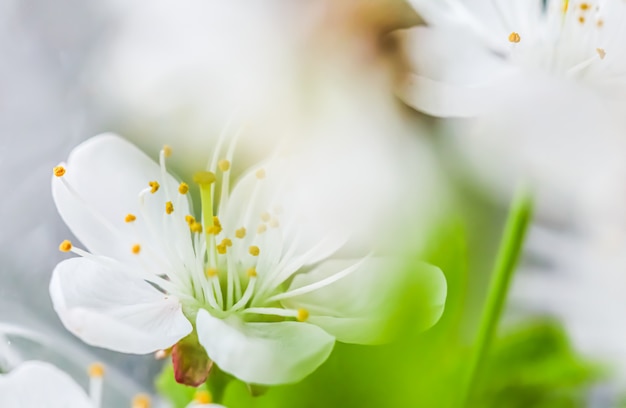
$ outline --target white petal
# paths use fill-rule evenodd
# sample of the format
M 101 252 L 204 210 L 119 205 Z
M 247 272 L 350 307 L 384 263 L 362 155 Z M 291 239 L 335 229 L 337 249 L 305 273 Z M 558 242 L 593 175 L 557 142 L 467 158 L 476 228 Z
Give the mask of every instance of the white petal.
M 0 407 L 36 408 L 93 408 L 92 404 L 85 392 L 65 373 L 50 364 L 36 361 L 31 361 L 22 364 L 8 374 L 0 376 Z
M 469 31 L 461 29 L 442 29 L 419 27 L 404 31 L 403 36 L 407 39 L 412 66 L 412 72 L 398 91 L 400 97 L 411 106 L 428 114 L 441 117 L 471 117 L 489 110 L 497 102 L 493 99 L 502 93 L 502 84 L 514 82 L 519 71 L 490 49 L 480 40 Z
M 329 356 L 334 345 L 334 338 L 316 326 L 310 324 L 290 321 L 270 323 L 247 323 L 234 316 L 224 320 L 213 317 L 206 310 L 200 310 L 197 319 L 197 328 L 200 343 L 204 346 L 210 358 L 223 370 L 248 383 L 267 385 L 274 385 L 299 381 L 317 369 Z
M 52 184 L 53 195 L 58 211 L 68 226 L 81 242 L 94 254 L 108 256 L 135 265 L 141 264 L 155 273 L 167 272 L 161 269 L 167 266 L 161 255 L 165 246 L 166 236 L 163 221 L 165 210 L 165 188 L 176 194 L 178 183 L 172 176 L 166 175 L 167 183 L 162 182 L 160 167 L 140 150 L 129 142 L 113 134 L 104 134 L 92 138 L 77 146 L 69 156 L 66 166 L 66 174 L 61 178 L 53 177 Z M 162 185 L 155 194 L 146 194 L 143 215 L 140 210 L 138 194 L 147 187 L 150 181 L 157 181 Z M 177 204 L 173 215 L 183 217 L 189 213 L 189 206 L 186 197 L 181 197 L 181 202 Z M 153 255 L 138 257 L 131 252 L 131 247 L 136 243 L 142 244 L 142 256 L 149 247 Z M 137 220 L 131 224 L 123 221 L 128 213 L 136 214 Z M 80 197 L 79 199 L 67 189 L 64 181 L 70 184 Z
M 334 283 L 311 292 L 283 300 L 283 306 L 293 309 L 304 308 L 310 313 L 309 322 L 318 325 L 342 342 L 365 344 L 373 344 L 387 341 L 395 331 L 396 318 L 405 306 L 402 301 L 405 292 L 410 290 L 413 297 L 410 314 L 410 320 L 402 323 L 421 329 L 430 328 L 441 316 L 446 296 L 446 282 L 442 272 L 434 267 L 407 268 L 390 259 L 380 258 L 367 260 L 355 271 Z M 359 260 L 329 260 L 307 273 L 295 276 L 289 290 L 295 290 L 313 284 L 344 270 L 355 264 Z
M 176 298 L 165 295 L 146 282 L 127 273 L 104 266 L 84 258 L 73 258 L 62 262 L 55 268 L 50 285 L 50 292 L 54 307 L 66 328 L 88 344 L 126 353 L 143 354 L 170 347 L 193 330 L 192 326 L 182 312 L 181 305 Z

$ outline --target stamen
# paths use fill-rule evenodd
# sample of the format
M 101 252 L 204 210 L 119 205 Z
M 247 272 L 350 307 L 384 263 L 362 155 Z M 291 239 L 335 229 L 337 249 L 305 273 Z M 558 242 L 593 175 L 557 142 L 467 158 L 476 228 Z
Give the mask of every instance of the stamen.
M 263 212 L 260 217 L 263 222 L 268 222 L 270 220 L 271 216 L 268 212 Z
M 187 194 L 188 190 L 189 192 L 189 187 L 187 183 L 183 182 L 181 182 L 178 189 L 179 193 L 183 195 Z
M 64 240 L 59 246 L 59 250 L 62 252 L 68 252 L 72 250 L 72 243 L 68 240 Z
M 511 32 L 508 38 L 509 42 L 514 43 L 519 43 L 521 40 L 519 33 L 515 32 Z
M 278 228 L 280 224 L 277 218 L 272 218 L 269 224 L 270 227 L 273 228 Z
M 599 19 L 596 23 L 597 27 L 602 27 L 604 25 L 604 21 L 601 19 Z
M 194 401 L 199 404 L 210 404 L 212 403 L 212 399 L 211 395 L 208 391 L 204 390 L 199 390 L 195 392 Z
M 103 365 L 100 363 L 94 363 L 89 366 L 88 373 L 90 378 L 89 387 L 89 396 L 95 408 L 99 408 L 101 406 L 102 396 L 103 382 L 103 378 L 105 370 Z
M 232 240 L 228 238 L 224 238 L 221 243 L 222 244 L 228 247 L 231 247 L 232 245 Z
M 165 203 L 165 210 L 168 215 L 172 213 L 174 210 L 173 202 L 169 201 Z
M 585 22 L 585 17 L 583 16 L 579 16 L 578 20 L 580 24 L 584 24 Z
M 596 52 L 597 52 L 600 58 L 600 59 L 604 59 L 606 55 L 606 53 L 604 49 L 600 48 L 596 48 Z
M 66 171 L 66 169 L 62 166 L 57 166 L 53 168 L 53 174 L 57 177 L 61 177 L 65 175 Z
M 194 217 L 190 215 L 186 215 L 185 217 L 185 221 L 191 226 L 192 224 L 196 222 L 196 221 Z
M 568 10 L 569 4 L 569 0 L 564 0 L 562 10 L 563 13 L 566 13 Z
M 130 223 L 136 220 L 136 216 L 134 214 L 130 214 L 130 213 L 126 215 L 125 220 L 126 223 Z
M 131 408 L 150 408 L 151 406 L 151 401 L 149 396 L 145 394 L 138 394 L 133 398 Z
M 309 293 L 327 286 L 349 275 L 359 269 L 359 268 L 365 261 L 369 259 L 369 255 L 347 268 L 343 270 L 318 281 L 304 286 L 271 296 L 267 299 L 267 303 L 271 303 L 279 301 L 304 294 Z
M 258 246 L 254 246 L 254 245 L 249 247 L 249 253 L 253 256 L 258 256 L 260 253 L 260 248 Z
M 260 224 L 257 228 L 257 233 L 260 234 L 264 233 L 267 229 L 266 225 L 264 224 Z
M 298 312 L 295 310 L 279 308 L 265 307 L 252 307 L 244 309 L 240 313 L 247 314 L 251 314 L 270 315 L 286 317 L 297 318 Z
M 266 177 L 266 173 L 264 169 L 258 169 L 255 174 L 256 178 L 260 180 L 265 178 Z
M 245 237 L 246 233 L 246 229 L 247 228 L 243 227 L 236 230 L 235 233 L 236 238 L 242 239 Z
M 224 172 L 228 171 L 230 168 L 230 163 L 227 159 L 223 159 L 218 162 L 218 166 L 221 171 Z
M 249 282 L 244 294 L 241 298 L 231 309 L 231 311 L 238 311 L 244 308 L 248 302 L 249 302 L 253 295 L 257 280 L 256 275 L 256 271 L 254 268 L 250 268 L 247 273 L 249 274 L 250 278 Z
M 256 268 L 252 267 L 248 269 L 246 273 L 248 277 L 252 278 L 257 276 L 257 273 Z
M 227 250 L 227 246 L 222 243 L 216 246 L 216 248 L 218 253 L 224 255 L 222 254 L 226 254 Z
M 309 316 L 309 312 L 305 309 L 300 308 L 300 309 L 297 310 L 297 314 L 296 319 L 301 322 L 303 322 L 307 320 Z
M 158 182 L 156 181 L 151 181 L 148 183 L 151 188 L 150 192 L 153 194 L 157 192 L 158 191 L 160 186 Z
M 194 221 L 190 224 L 190 228 L 191 232 L 196 233 L 201 233 L 203 229 L 202 224 L 198 222 Z
M 590 7 L 591 6 L 587 3 L 581 3 L 580 5 L 580 9 L 584 11 L 588 10 Z
M 105 370 L 103 364 L 99 363 L 94 363 L 90 365 L 88 369 L 88 373 L 89 377 L 96 378 L 102 378 L 104 375 Z
M 164 145 L 162 149 L 163 151 L 164 157 L 168 158 L 171 156 L 172 152 L 172 148 L 168 145 Z
M 141 246 L 138 244 L 134 244 L 131 248 L 131 252 L 136 255 L 138 255 L 139 254 L 141 250 Z
M 210 278 L 214 277 L 218 275 L 218 271 L 217 268 L 209 267 L 206 271 L 206 276 Z

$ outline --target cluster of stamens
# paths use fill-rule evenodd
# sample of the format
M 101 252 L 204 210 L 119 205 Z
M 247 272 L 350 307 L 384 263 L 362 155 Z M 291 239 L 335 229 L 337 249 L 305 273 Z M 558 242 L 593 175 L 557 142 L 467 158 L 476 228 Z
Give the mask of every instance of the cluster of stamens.
M 607 54 L 602 41 L 606 42 L 605 37 L 601 30 L 605 25 L 600 6 L 589 1 L 577 2 L 562 0 L 560 8 L 546 10 L 545 24 L 558 24 L 559 28 L 555 30 L 546 30 L 547 37 L 536 38 L 526 42 L 530 37 L 529 33 L 510 32 L 507 39 L 511 47 L 507 53 L 511 59 L 526 63 L 539 64 L 550 71 L 570 77 L 583 75 L 587 69 L 604 60 Z M 546 44 L 554 44 L 549 49 L 549 54 L 545 54 Z M 533 54 L 530 59 L 525 58 L 525 54 Z M 519 48 L 522 42 L 526 43 L 525 47 Z M 606 68 L 606 61 L 603 65 L 597 66 Z M 554 33 L 559 33 L 554 37 Z M 539 58 L 536 53 L 540 53 Z
M 252 237 L 244 225 L 240 225 L 230 237 L 225 235 L 225 230 L 218 215 L 213 213 L 214 205 L 218 208 L 220 203 L 213 203 L 218 177 L 215 172 L 208 170 L 195 173 L 193 180 L 199 190 L 203 211 L 199 220 L 191 214 L 178 214 L 186 206 L 171 193 L 166 179 L 165 158 L 172 154 L 172 149 L 166 146 L 160 152 L 160 162 L 163 179 L 148 181 L 146 189 L 140 194 L 140 203 L 144 203 L 144 196 L 154 195 L 161 190 L 165 198 L 163 209 L 165 213 L 164 223 L 184 222 L 189 231 L 194 259 L 185 261 L 183 265 L 164 276 L 153 276 L 145 279 L 154 284 L 167 294 L 171 293 L 177 296 L 183 304 L 195 304 L 201 307 L 209 307 L 219 315 L 235 312 L 265 315 L 276 315 L 301 321 L 307 320 L 309 313 L 305 309 L 293 310 L 284 309 L 271 297 L 276 295 L 276 285 L 272 283 L 272 278 L 279 283 L 281 274 L 273 271 L 259 274 L 258 264 L 263 250 L 261 237 L 269 231 L 281 227 L 278 217 L 280 208 L 276 206 L 272 212 L 264 211 L 258 215 L 259 223 Z M 228 197 L 228 187 L 231 162 L 227 157 L 218 161 L 215 170 L 219 170 L 222 185 L 221 198 Z M 137 256 L 151 256 L 155 251 L 144 247 L 140 241 L 130 245 L 130 252 Z M 73 252 L 79 255 L 93 257 L 91 254 L 72 245 L 67 239 L 60 244 L 59 249 L 64 252 Z M 127 213 L 121 217 L 126 224 L 133 224 L 141 219 L 141 213 Z M 186 198 L 191 192 L 188 183 L 180 182 L 177 189 L 178 195 Z M 56 166 L 53 172 L 56 177 L 65 179 L 67 171 L 63 166 Z M 261 168 L 254 173 L 258 184 L 267 177 L 266 170 Z M 77 194 L 67 181 L 63 180 L 69 190 Z M 246 221 L 244 216 L 242 224 Z

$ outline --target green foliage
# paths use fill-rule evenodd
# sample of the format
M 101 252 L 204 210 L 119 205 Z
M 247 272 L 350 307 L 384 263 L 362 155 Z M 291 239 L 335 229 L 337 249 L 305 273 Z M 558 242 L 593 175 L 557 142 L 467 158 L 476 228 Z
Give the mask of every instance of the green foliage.
M 497 342 L 484 368 L 484 378 L 476 395 L 475 406 L 487 408 L 504 406 L 514 408 L 521 407 L 584 407 L 585 392 L 588 386 L 602 378 L 603 372 L 600 367 L 579 357 L 572 348 L 564 331 L 553 322 L 540 321 L 527 324 L 512 331 Z

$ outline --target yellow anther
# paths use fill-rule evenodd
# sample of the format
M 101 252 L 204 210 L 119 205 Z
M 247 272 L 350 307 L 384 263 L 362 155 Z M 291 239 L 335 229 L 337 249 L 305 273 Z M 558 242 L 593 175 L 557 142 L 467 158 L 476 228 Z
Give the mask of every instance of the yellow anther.
M 196 221 L 194 217 L 190 215 L 186 215 L 185 217 L 185 221 L 191 226 Z
M 67 252 L 71 251 L 72 247 L 72 243 L 68 240 L 64 240 L 59 246 L 59 250 L 62 252 Z
M 280 224 L 277 218 L 272 218 L 269 224 L 270 227 L 273 228 L 278 228 Z
M 145 394 L 138 394 L 133 398 L 131 407 L 134 408 L 150 408 L 151 406 L 151 401 L 149 396 Z
M 562 10 L 563 13 L 566 13 L 568 10 L 569 4 L 569 0 L 564 0 Z
M 191 232 L 196 233 L 201 233 L 203 229 L 202 226 L 202 224 L 195 221 L 194 221 L 190 224 L 190 228 Z
M 224 238 L 221 243 L 228 247 L 231 247 L 232 245 L 232 240 L 229 238 Z
M 204 390 L 197 390 L 194 396 L 194 401 L 198 404 L 210 404 L 212 403 L 212 399 L 211 395 L 208 391 Z
M 580 15 L 578 19 L 579 23 L 584 24 L 585 22 L 585 17 L 581 16 Z
M 188 193 L 187 192 L 189 191 L 189 187 L 187 183 L 183 182 L 181 182 L 178 189 L 179 193 L 183 195 Z
M 221 226 L 215 225 L 208 227 L 207 230 L 208 234 L 218 235 L 222 230 Z
M 600 58 L 600 59 L 604 59 L 606 55 L 606 54 L 605 50 L 601 48 L 597 48 L 596 51 L 598 54 Z
M 260 217 L 263 222 L 268 222 L 270 220 L 271 216 L 268 212 L 263 212 Z
M 249 253 L 253 256 L 258 256 L 260 254 L 260 250 L 258 246 L 250 246 L 249 249 Z
M 151 193 L 156 193 L 159 189 L 160 185 L 159 184 L 157 181 L 151 181 L 148 183 L 151 188 Z
M 214 225 L 219 227 L 221 229 L 222 226 L 220 220 L 218 216 L 213 216 L 213 221 Z
M 599 19 L 596 23 L 597 27 L 602 27 L 604 25 L 604 21 L 601 19 Z
M 169 158 L 171 156 L 172 152 L 172 148 L 168 145 L 164 145 L 162 149 L 164 154 L 164 157 Z
M 581 3 L 580 5 L 580 9 L 584 11 L 589 10 L 591 6 L 587 3 Z
M 216 181 L 215 180 L 216 178 L 214 173 L 207 171 L 201 171 L 196 173 L 195 173 L 193 177 L 194 182 L 200 185 L 209 185 Z
M 136 216 L 134 214 L 130 214 L 130 213 L 126 215 L 125 220 L 126 223 L 130 223 L 136 220 Z
M 230 168 L 230 163 L 228 160 L 224 159 L 223 159 L 218 162 L 218 166 L 221 171 L 224 172 L 228 171 Z
M 131 248 L 132 253 L 136 255 L 140 253 L 141 249 L 141 246 L 138 244 L 134 244 Z
M 256 178 L 260 180 L 260 179 L 264 179 L 266 175 L 266 173 L 264 169 L 258 169 L 255 174 Z
M 514 43 L 519 43 L 521 40 L 519 33 L 515 32 L 511 32 L 508 38 L 509 42 Z
M 167 201 L 165 205 L 165 210 L 167 214 L 171 214 L 174 210 L 174 207 L 171 201 Z
M 248 269 L 246 273 L 248 277 L 252 278 L 257 276 L 257 272 L 255 268 L 253 267 L 252 267 Z
M 245 237 L 246 233 L 246 228 L 243 227 L 236 230 L 235 233 L 236 238 L 242 239 Z
M 206 269 L 206 276 L 209 277 L 214 277 L 218 275 L 218 271 L 216 268 L 210 267 Z
M 257 234 L 261 234 L 265 232 L 267 229 L 266 225 L 264 224 L 260 224 L 257 228 Z
M 105 370 L 103 364 L 99 363 L 96 362 L 91 364 L 88 369 L 88 373 L 89 377 L 96 378 L 101 378 L 104 376 Z
M 227 250 L 227 246 L 224 244 L 222 243 L 216 246 L 216 248 L 218 253 L 224 255 L 222 254 L 226 254 Z
M 57 166 L 53 168 L 53 174 L 57 177 L 61 177 L 66 173 L 66 169 L 62 166 Z
M 303 322 L 307 320 L 309 316 L 309 312 L 305 309 L 301 309 L 298 309 L 296 319 L 301 322 Z

